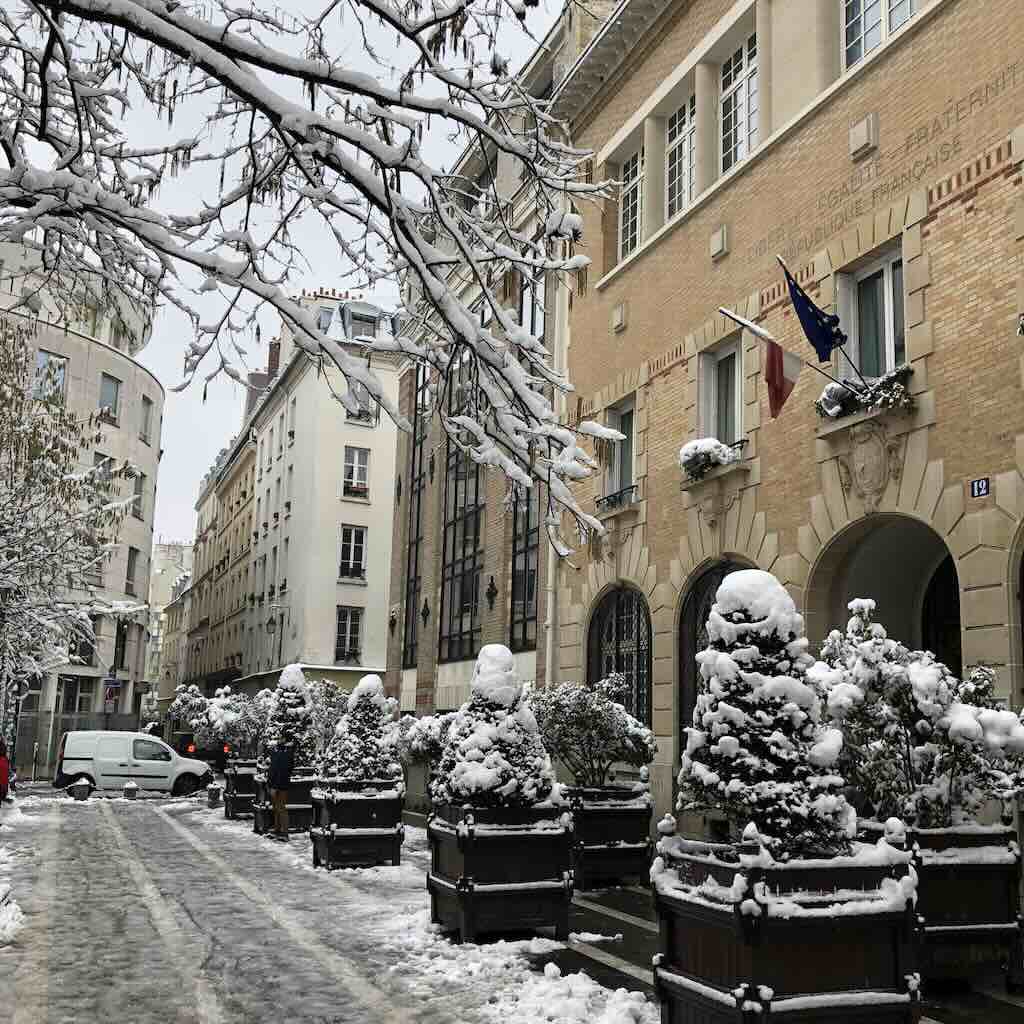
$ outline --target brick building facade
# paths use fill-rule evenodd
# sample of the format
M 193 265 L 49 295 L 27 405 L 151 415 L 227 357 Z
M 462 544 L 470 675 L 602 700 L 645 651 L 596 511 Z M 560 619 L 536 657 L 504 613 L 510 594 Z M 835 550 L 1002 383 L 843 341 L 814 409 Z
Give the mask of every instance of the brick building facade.
M 568 319 L 568 373 L 577 390 L 572 415 L 629 425 L 630 444 L 579 491 L 606 521 L 607 535 L 558 568 L 558 667 L 562 678 L 594 678 L 615 664 L 632 672 L 661 746 L 652 779 L 660 811 L 669 807 L 695 687 L 694 656 L 716 582 L 735 567 L 763 567 L 780 577 L 803 610 L 812 644 L 846 620 L 845 602 L 856 595 L 877 598 L 879 617 L 900 640 L 932 648 L 958 671 L 983 662 L 997 669 L 1003 694 L 1015 708 L 1024 703 L 1020 586 L 1024 533 L 1024 341 L 1016 331 L 1024 306 L 1024 29 L 1015 0 L 886 0 L 873 4 L 834 0 L 626 0 L 577 59 L 554 96 L 556 112 L 571 121 L 574 142 L 594 150 L 594 178 L 622 181 L 617 201 L 582 205 L 586 250 L 593 259 L 586 291 L 574 295 Z M 840 315 L 854 359 L 878 373 L 909 363 L 912 410 L 821 418 L 813 405 L 825 381 L 807 367 L 777 420 L 769 417 L 762 345 L 717 312 L 724 305 L 766 327 L 788 349 L 815 360 L 790 306 L 775 255 L 780 252 L 815 302 Z M 742 457 L 696 483 L 683 480 L 678 448 L 691 439 L 727 433 Z M 853 376 L 837 354 L 828 372 Z

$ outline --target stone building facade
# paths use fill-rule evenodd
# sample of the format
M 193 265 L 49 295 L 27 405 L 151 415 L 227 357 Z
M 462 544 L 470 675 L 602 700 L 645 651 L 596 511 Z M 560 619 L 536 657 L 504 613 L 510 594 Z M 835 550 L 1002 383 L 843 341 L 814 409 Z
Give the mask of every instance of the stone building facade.
M 891 634 L 935 652 L 958 671 L 983 663 L 996 668 L 1002 693 L 1015 709 L 1024 702 L 1020 592 L 1024 538 L 1024 357 L 1017 323 L 1024 310 L 1024 27 L 1014 0 L 886 0 L 871 6 L 832 0 L 628 0 L 602 28 L 554 94 L 555 111 L 570 121 L 574 143 L 594 150 L 593 178 L 621 181 L 614 199 L 581 206 L 587 252 L 593 257 L 585 293 L 573 295 L 568 321 L 568 370 L 577 392 L 573 415 L 628 426 L 629 441 L 608 458 L 607 470 L 580 485 L 580 497 L 600 512 L 608 532 L 559 569 L 559 669 L 563 677 L 595 679 L 613 666 L 631 672 L 661 746 L 652 779 L 660 811 L 668 809 L 697 684 L 694 660 L 715 588 L 726 572 L 757 566 L 777 574 L 803 610 L 812 644 L 845 622 L 848 599 L 872 595 Z M 912 409 L 821 418 L 814 407 L 825 380 L 807 366 L 777 419 L 769 417 L 763 344 L 717 312 L 723 305 L 767 328 L 785 348 L 816 363 L 788 299 L 775 254 L 779 253 L 817 304 L 839 314 L 853 360 L 875 375 L 908 364 Z M 741 457 L 697 482 L 685 480 L 677 459 L 683 443 L 708 435 L 736 445 Z M 857 379 L 837 352 L 827 372 Z

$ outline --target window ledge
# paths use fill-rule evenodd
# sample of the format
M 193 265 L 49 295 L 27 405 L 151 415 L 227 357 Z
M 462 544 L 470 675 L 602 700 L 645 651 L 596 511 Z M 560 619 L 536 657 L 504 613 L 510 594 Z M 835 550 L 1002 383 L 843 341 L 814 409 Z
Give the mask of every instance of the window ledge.
M 680 484 L 680 491 L 684 493 L 701 489 L 704 486 L 734 475 L 745 478 L 751 468 L 748 460 L 739 461 L 717 466 L 710 470 L 702 477 L 698 479 L 691 479 L 684 477 Z
M 865 422 L 883 419 L 888 417 L 903 418 L 913 414 L 913 410 L 905 410 L 885 408 L 879 408 L 851 414 L 832 420 L 823 421 L 816 429 L 816 437 L 821 438 L 826 438 Z
M 597 511 L 596 518 L 603 523 L 618 519 L 624 524 L 626 524 L 639 517 L 639 499 L 634 499 L 630 504 L 624 505 L 610 509 Z
M 371 505 L 371 500 L 367 497 L 363 497 L 348 495 L 342 495 L 339 500 L 343 502 L 352 503 L 362 505 Z
M 368 586 L 368 580 L 364 578 L 352 577 L 339 577 L 337 580 L 337 585 L 350 585 L 362 587 Z

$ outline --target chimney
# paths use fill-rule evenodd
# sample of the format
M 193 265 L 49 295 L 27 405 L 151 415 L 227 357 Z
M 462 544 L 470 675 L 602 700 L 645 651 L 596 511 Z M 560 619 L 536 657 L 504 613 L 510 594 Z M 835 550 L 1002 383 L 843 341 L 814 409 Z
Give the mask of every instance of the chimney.
M 280 353 L 281 344 L 279 339 L 273 339 L 269 345 L 269 350 L 267 370 L 269 376 L 276 376 L 279 369 Z

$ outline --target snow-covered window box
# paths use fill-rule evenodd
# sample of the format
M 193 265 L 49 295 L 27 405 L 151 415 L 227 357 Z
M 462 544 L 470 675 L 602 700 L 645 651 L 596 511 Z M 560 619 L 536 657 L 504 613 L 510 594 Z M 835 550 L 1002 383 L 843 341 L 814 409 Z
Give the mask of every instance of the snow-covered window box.
M 837 420 L 860 413 L 869 413 L 885 411 L 908 412 L 913 410 L 915 402 L 907 384 L 913 372 L 911 365 L 905 364 L 879 377 L 868 377 L 866 385 L 858 381 L 847 381 L 842 384 L 829 382 L 814 405 L 819 417 L 825 420 Z
M 679 450 L 679 462 L 688 483 L 702 480 L 714 469 L 739 463 L 742 457 L 742 450 L 746 443 L 745 439 L 730 445 L 723 444 L 716 438 L 700 438 L 686 444 Z

